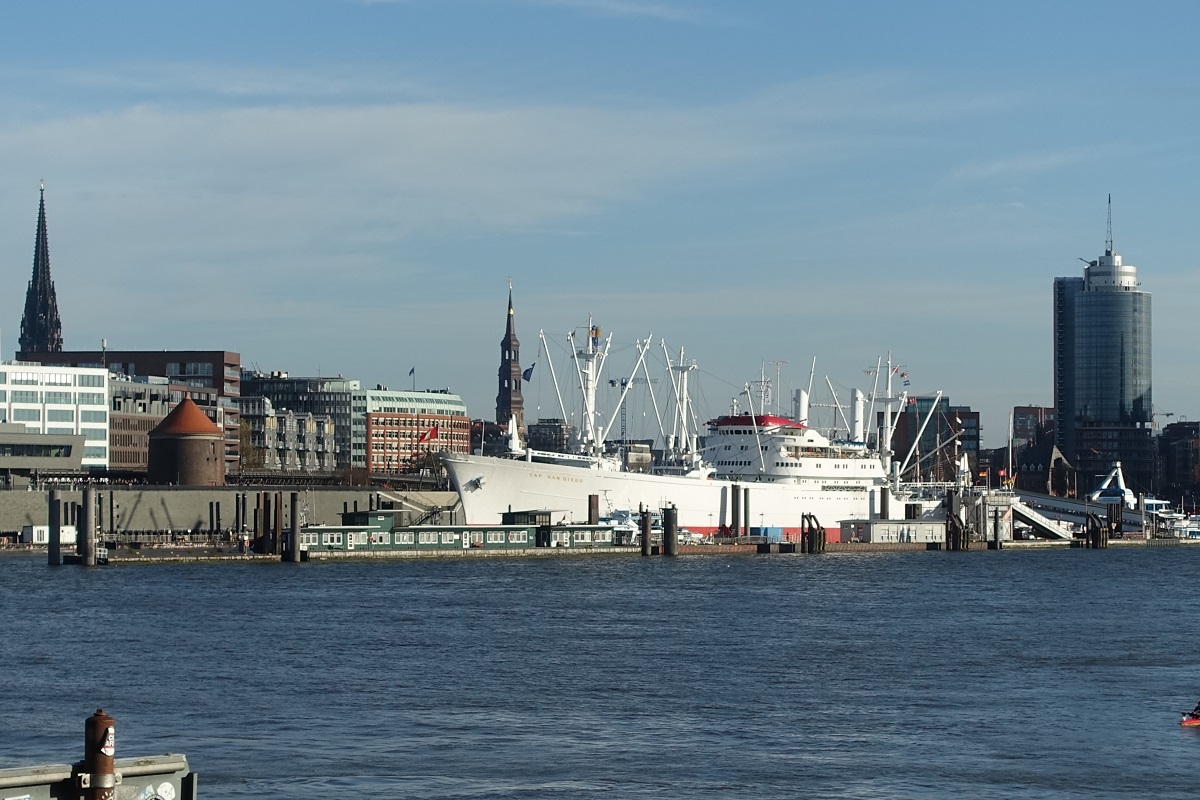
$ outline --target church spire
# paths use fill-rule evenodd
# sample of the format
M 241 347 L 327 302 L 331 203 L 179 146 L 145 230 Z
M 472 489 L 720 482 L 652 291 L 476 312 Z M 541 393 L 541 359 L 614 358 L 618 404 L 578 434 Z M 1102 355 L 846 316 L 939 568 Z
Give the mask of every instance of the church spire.
M 44 183 L 40 188 L 40 198 L 32 276 L 28 286 L 19 342 L 19 348 L 21 353 L 58 352 L 63 350 L 62 332 L 55 291 L 50 272 L 44 193 Z
M 516 335 L 511 279 L 510 281 L 505 335 L 501 342 L 501 362 L 498 374 L 498 393 L 496 403 L 496 421 L 499 426 L 506 427 L 510 419 L 515 418 L 518 430 L 524 430 L 522 386 L 522 374 L 519 358 L 519 342 Z

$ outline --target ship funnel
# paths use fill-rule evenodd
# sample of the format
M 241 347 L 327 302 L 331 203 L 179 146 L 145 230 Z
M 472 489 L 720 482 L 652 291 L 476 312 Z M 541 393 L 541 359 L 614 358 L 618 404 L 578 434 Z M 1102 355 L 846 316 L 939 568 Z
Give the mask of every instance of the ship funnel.
M 863 392 L 858 389 L 852 389 L 851 420 L 851 432 L 850 430 L 851 441 L 857 442 L 864 442 L 864 433 L 865 397 Z
M 795 420 L 806 425 L 808 424 L 809 410 L 809 395 L 807 391 L 803 389 L 797 389 L 794 394 L 793 403 L 793 416 Z

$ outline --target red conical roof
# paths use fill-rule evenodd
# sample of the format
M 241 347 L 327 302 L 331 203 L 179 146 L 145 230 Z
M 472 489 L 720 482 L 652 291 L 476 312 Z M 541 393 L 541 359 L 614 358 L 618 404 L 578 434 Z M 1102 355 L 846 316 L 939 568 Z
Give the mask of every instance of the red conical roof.
M 150 436 L 209 435 L 223 437 L 223 433 L 217 425 L 211 421 L 190 397 L 186 397 L 150 432 Z

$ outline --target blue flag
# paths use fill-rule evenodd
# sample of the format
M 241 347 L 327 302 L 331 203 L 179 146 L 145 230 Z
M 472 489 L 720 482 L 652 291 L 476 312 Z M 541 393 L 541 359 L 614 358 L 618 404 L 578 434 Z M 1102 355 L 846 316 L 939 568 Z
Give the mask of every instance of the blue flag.
M 522 379 L 527 382 L 531 381 L 534 368 L 536 366 L 536 362 L 532 364 L 522 372 Z
M 408 374 L 410 376 L 414 376 L 415 374 L 415 366 L 411 368 Z

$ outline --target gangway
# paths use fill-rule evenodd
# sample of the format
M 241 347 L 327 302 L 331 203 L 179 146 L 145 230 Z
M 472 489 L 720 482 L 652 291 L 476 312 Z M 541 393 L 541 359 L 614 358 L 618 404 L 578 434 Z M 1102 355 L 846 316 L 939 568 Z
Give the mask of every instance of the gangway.
M 1057 497 L 1030 492 L 1021 491 L 1015 496 L 1018 502 L 1045 515 L 1052 515 L 1057 522 L 1067 521 L 1084 524 L 1088 514 L 1102 513 L 1105 509 L 1105 505 L 1099 504 L 1089 499 L 1081 499 Z M 1144 522 L 1150 518 L 1151 514 L 1144 514 L 1141 510 L 1122 507 L 1121 517 L 1123 530 L 1142 530 Z
M 1014 516 L 1023 520 L 1031 525 L 1036 529 L 1053 538 L 1068 540 L 1074 538 L 1072 532 L 1065 527 L 1059 522 L 1052 520 L 1025 504 L 1020 499 L 1014 498 L 1011 507 Z

